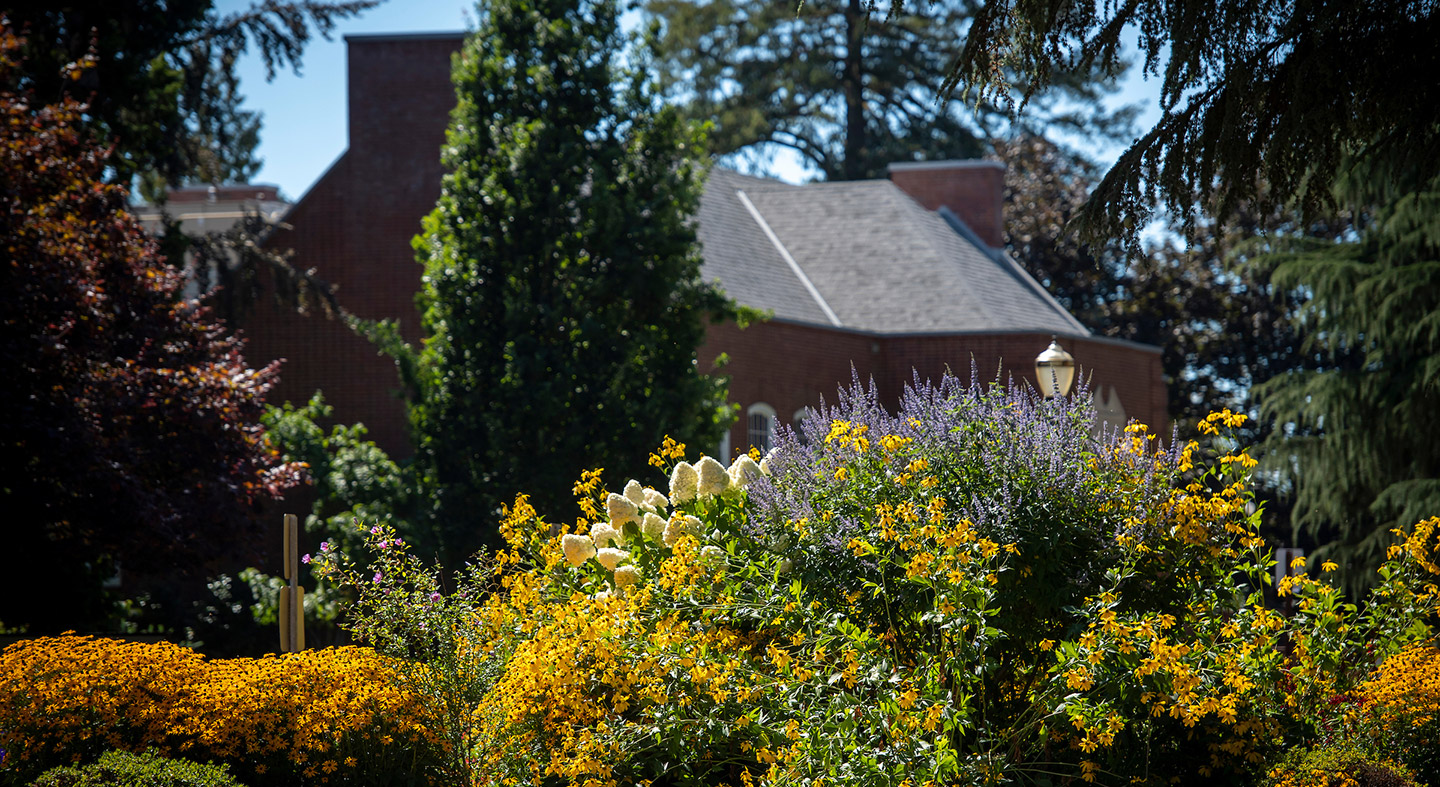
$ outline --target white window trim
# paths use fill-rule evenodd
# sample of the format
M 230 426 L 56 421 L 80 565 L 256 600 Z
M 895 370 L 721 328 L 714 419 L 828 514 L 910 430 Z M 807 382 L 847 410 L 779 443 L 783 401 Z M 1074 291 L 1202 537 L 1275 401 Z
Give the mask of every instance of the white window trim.
M 746 438 L 747 448 L 754 445 L 763 452 L 767 451 L 774 445 L 774 441 L 777 418 L 776 410 L 768 404 L 763 402 L 757 402 L 748 407 L 746 413 Z M 751 427 L 751 419 L 756 416 L 760 416 L 769 419 L 763 444 L 757 445 L 754 441 L 752 436 L 754 431 Z

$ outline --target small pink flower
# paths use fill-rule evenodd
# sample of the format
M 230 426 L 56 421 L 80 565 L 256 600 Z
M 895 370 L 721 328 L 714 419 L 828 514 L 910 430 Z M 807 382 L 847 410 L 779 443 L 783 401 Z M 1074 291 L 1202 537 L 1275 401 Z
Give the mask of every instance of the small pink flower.
M 306 554 L 301 557 L 301 562 L 305 564 L 309 564 L 311 560 L 310 554 Z
M 383 574 L 377 571 L 374 575 L 373 580 L 374 583 L 380 583 L 383 578 Z
M 430 599 L 432 603 L 439 602 L 441 599 L 441 594 L 437 592 L 433 592 L 430 595 Z

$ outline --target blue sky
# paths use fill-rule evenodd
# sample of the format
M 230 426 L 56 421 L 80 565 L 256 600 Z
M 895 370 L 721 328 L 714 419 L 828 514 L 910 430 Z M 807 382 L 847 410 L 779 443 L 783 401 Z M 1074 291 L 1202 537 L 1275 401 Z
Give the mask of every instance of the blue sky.
M 301 75 L 283 71 L 267 84 L 262 61 L 252 52 L 241 63 L 242 90 L 246 107 L 264 114 L 259 153 L 264 162 L 255 182 L 277 184 L 288 199 L 297 200 L 346 148 L 346 53 L 343 37 L 348 34 L 454 31 L 472 28 L 474 0 L 390 0 L 356 18 L 340 22 L 330 41 L 316 38 L 305 50 Z M 1114 99 L 1117 104 L 1138 103 L 1143 109 L 1138 125 L 1147 129 L 1159 116 L 1157 105 L 1158 83 L 1132 77 Z M 219 0 L 216 5 L 222 14 L 249 8 L 251 0 Z M 782 177 L 791 180 L 804 180 L 805 173 L 797 166 L 776 162 Z M 1107 163 L 1122 151 L 1117 149 L 1096 152 Z

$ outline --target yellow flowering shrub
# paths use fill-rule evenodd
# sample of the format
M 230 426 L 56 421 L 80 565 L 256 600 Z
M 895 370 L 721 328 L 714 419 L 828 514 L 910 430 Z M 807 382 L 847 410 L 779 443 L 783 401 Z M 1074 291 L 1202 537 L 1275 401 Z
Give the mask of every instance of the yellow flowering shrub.
M 1332 751 L 1356 702 L 1345 702 L 1383 659 L 1428 636 L 1435 611 L 1433 525 L 1420 523 L 1386 565 L 1376 597 L 1360 612 L 1322 576 L 1290 578 L 1278 589 L 1296 610 L 1284 616 L 1266 604 L 1273 560 L 1261 537 L 1248 479 L 1255 462 L 1226 436 L 1245 416 L 1217 412 L 1201 428 L 1222 449 L 1205 461 L 1196 442 L 1164 448 L 1142 425 L 1094 439 L 1093 412 L 1083 400 L 1043 402 L 1014 391 L 967 389 L 949 381 L 913 392 L 894 417 L 879 407 L 872 391 L 852 390 L 765 456 L 740 456 L 728 469 L 712 458 L 686 463 L 682 446 L 669 441 L 651 462 L 669 474 L 668 491 L 632 481 L 620 492 L 601 489 L 598 470 L 586 473 L 575 488 L 584 517 L 573 523 L 549 523 L 521 497 L 500 523 L 508 548 L 450 584 L 419 563 L 383 524 L 370 529 L 373 576 L 342 555 L 328 555 L 320 570 L 352 586 L 361 602 L 356 634 L 421 666 L 403 675 L 454 678 L 430 693 L 457 699 L 439 719 L 455 784 L 682 785 L 889 785 L 1088 782 L 1154 784 L 1264 781 L 1290 749 Z
M 225 761 L 244 783 L 318 784 L 354 782 L 363 774 L 369 783 L 414 781 L 423 769 L 428 741 L 426 703 L 397 689 L 391 662 L 368 649 L 350 646 L 254 659 L 210 659 L 170 643 L 143 643 L 75 636 L 20 641 L 0 653 L 0 748 L 8 751 L 0 778 L 22 777 L 55 765 L 91 761 L 108 749 L 140 751 L 150 748 L 174 756 Z
M 1404 760 L 1424 783 L 1440 783 L 1440 649 L 1434 641 L 1413 644 L 1385 661 L 1356 692 L 1359 698 L 1358 721 L 1374 744 Z

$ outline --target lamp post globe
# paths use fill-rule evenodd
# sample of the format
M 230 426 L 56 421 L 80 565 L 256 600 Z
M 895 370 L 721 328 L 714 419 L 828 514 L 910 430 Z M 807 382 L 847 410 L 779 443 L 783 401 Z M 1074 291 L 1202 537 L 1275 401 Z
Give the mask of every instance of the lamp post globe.
M 1073 384 L 1075 373 L 1075 359 L 1058 344 L 1056 337 L 1052 336 L 1052 340 L 1048 347 L 1035 359 L 1035 370 L 1040 389 L 1046 399 L 1067 396 Z

